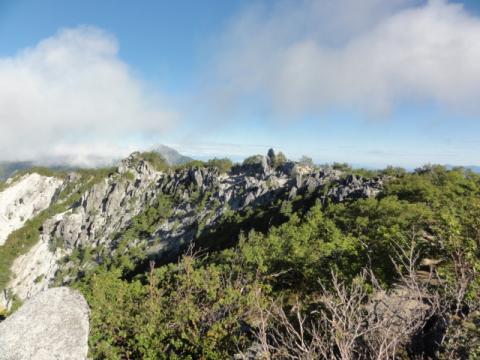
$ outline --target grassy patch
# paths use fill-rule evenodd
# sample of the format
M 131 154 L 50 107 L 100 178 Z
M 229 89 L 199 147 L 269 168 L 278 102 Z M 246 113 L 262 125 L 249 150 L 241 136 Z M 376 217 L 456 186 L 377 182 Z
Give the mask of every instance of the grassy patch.
M 8 186 L 6 183 L 7 182 L 1 181 L 0 182 L 0 192 L 4 191 Z

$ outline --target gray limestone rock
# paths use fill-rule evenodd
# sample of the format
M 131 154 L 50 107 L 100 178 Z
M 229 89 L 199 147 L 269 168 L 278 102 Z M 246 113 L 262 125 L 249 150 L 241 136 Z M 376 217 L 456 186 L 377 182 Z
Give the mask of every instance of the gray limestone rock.
M 89 316 L 89 308 L 83 296 L 77 291 L 64 287 L 47 289 L 26 302 L 20 309 L 0 324 L 0 360 L 27 360 L 31 359 L 40 360 L 60 359 L 65 360 L 83 360 L 87 358 L 88 348 Z

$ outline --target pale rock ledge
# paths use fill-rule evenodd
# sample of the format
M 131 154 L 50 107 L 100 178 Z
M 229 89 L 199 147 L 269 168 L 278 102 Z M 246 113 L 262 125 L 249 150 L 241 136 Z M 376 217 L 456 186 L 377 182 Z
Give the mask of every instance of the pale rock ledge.
M 30 219 L 37 215 L 42 211 L 49 207 L 57 189 L 62 185 L 63 181 L 57 178 L 44 176 L 34 173 L 29 173 L 14 181 L 4 190 L 0 194 L 0 247 L 4 244 L 10 233 L 20 228 Z
M 0 323 L 0 360 L 27 360 L 31 359 L 40 360 L 60 359 L 65 360 L 87 360 L 88 348 L 89 318 L 89 308 L 84 298 L 78 291 L 63 287 L 53 288 L 41 292 L 29 300 L 12 315 Z

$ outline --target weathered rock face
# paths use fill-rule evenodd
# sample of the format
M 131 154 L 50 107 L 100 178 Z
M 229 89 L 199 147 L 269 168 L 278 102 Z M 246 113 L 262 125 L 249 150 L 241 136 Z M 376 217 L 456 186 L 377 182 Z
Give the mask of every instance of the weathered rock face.
M 30 219 L 49 206 L 57 190 L 61 186 L 63 181 L 57 178 L 42 176 L 35 173 L 25 175 L 8 186 L 4 191 L 0 192 L 0 246 L 3 245 L 11 232 L 23 226 L 26 221 Z
M 62 239 L 66 248 L 71 249 L 84 245 L 96 245 L 107 243 L 115 233 L 124 228 L 134 216 L 140 212 L 156 198 L 157 192 L 155 184 L 163 174 L 154 170 L 149 163 L 141 160 L 137 161 L 135 154 L 123 161 L 118 169 L 118 173 L 114 174 L 95 185 L 83 195 L 81 201 L 68 211 L 46 222 L 44 226 L 44 233 L 52 237 Z
M 161 194 L 174 199 L 170 213 L 167 218 L 157 224 L 150 239 L 145 240 L 148 254 L 159 256 L 175 254 L 181 245 L 191 242 L 201 230 L 215 227 L 226 212 L 230 210 L 236 211 L 270 204 L 278 200 L 294 199 L 297 195 L 312 196 L 323 202 L 329 200 L 336 202 L 377 195 L 382 187 L 382 179 L 369 180 L 356 176 L 344 176 L 340 171 L 331 169 L 315 170 L 289 161 L 278 169 L 272 168 L 268 157 L 258 156 L 258 162 L 234 167 L 228 174 L 219 174 L 218 170 L 211 168 L 195 168 L 164 172 L 156 171 L 149 163 L 144 161 L 136 154 L 132 154 L 128 159 L 124 160 L 116 172 L 95 185 L 83 194 L 81 200 L 64 213 L 52 217 L 43 224 L 40 240 L 28 253 L 18 258 L 12 267 L 13 277 L 8 287 L 13 294 L 25 299 L 52 285 L 55 274 L 59 266 L 58 260 L 78 247 L 96 247 L 101 246 L 111 252 L 115 251 L 117 237 L 122 234 L 131 222 L 132 218 L 153 204 Z M 53 249 L 49 245 L 59 239 L 61 243 L 60 249 Z
M 53 288 L 42 292 L 29 300 L 11 316 L 4 321 L 0 323 L 0 360 L 49 360 L 54 359 L 77 360 L 83 360 L 87 358 L 89 325 L 89 308 L 83 296 L 79 292 L 62 286 L 61 288 Z
M 61 251 L 52 252 L 49 247 L 49 235 L 42 234 L 38 243 L 33 246 L 26 254 L 22 255 L 15 260 L 12 266 L 11 270 L 14 275 L 8 286 L 10 289 L 14 289 L 14 293 L 21 299 L 27 299 L 40 292 L 48 288 L 58 268 L 58 261 L 61 257 Z M 9 310 L 12 304 L 12 300 L 8 295 L 7 290 L 0 295 L 0 306 Z

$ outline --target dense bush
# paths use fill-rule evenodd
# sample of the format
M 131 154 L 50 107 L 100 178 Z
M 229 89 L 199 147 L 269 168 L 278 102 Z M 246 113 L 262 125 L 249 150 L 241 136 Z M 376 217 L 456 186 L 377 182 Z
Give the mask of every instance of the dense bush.
M 227 158 L 215 158 L 208 161 L 207 160 L 206 166 L 218 169 L 220 173 L 224 173 L 228 172 L 232 168 L 233 164 L 231 160 Z
M 93 358 L 118 359 L 133 358 L 146 359 L 226 359 L 237 346 L 244 347 L 248 342 L 241 324 L 248 321 L 253 307 L 256 286 L 255 282 L 238 274 L 231 274 L 229 268 L 218 265 L 202 265 L 201 261 L 190 255 L 186 255 L 178 263 L 151 270 L 143 279 L 129 282 L 122 280 L 119 272 L 113 271 L 96 274 L 80 285 L 92 307 L 90 345 Z
M 151 164 L 155 170 L 160 171 L 165 171 L 169 169 L 170 167 L 169 165 L 162 155 L 157 152 L 153 151 L 148 151 L 150 152 L 143 152 L 139 154 L 139 157 L 144 160 Z
M 379 198 L 359 200 L 341 204 L 314 204 L 307 212 L 305 207 L 313 203 L 298 198 L 295 203 L 280 203 L 275 216 L 286 221 L 278 226 L 259 226 L 258 221 L 271 221 L 268 216 L 271 210 L 226 216 L 230 236 L 239 236 L 238 231 L 254 226 L 262 231 L 247 231 L 233 247 L 200 256 L 186 255 L 176 264 L 165 265 L 128 280 L 116 268 L 104 269 L 82 280 L 78 285 L 86 295 L 92 308 L 91 354 L 95 358 L 162 358 L 221 359 L 246 350 L 252 343 L 264 340 L 264 350 L 277 355 L 281 344 L 288 344 L 299 325 L 297 319 L 311 319 L 310 313 L 325 316 L 322 321 L 332 321 L 330 311 L 349 299 L 351 288 L 363 295 L 355 301 L 370 302 L 369 293 L 378 286 L 394 291 L 395 284 L 402 283 L 402 273 L 421 274 L 423 259 L 437 259 L 433 275 L 437 281 L 427 287 L 414 275 L 415 281 L 438 300 L 435 317 L 442 318 L 446 325 L 444 341 L 428 351 L 441 359 L 475 357 L 479 352 L 478 302 L 480 285 L 477 273 L 480 269 L 479 249 L 480 235 L 480 176 L 458 169 L 451 172 L 439 167 L 427 167 L 412 173 L 391 169 L 387 170 L 390 178 Z M 345 346 L 336 332 L 329 332 L 318 324 L 312 329 L 307 321 L 304 325 L 307 334 L 322 328 L 331 343 L 330 357 L 341 358 L 340 351 L 356 353 L 382 351 L 370 338 L 363 338 L 364 348 L 354 341 L 351 350 L 338 347 Z M 412 344 L 414 331 L 399 328 L 397 353 L 406 356 L 422 346 Z M 355 280 L 366 269 L 370 269 L 377 279 L 375 283 L 365 283 L 365 290 L 359 290 Z M 412 266 L 393 260 L 400 254 L 404 254 L 413 246 L 418 256 Z M 156 213 L 134 226 L 138 229 L 145 228 L 158 217 Z M 211 245 L 222 238 L 222 233 L 209 232 Z M 428 318 L 424 318 L 415 326 L 424 326 Z M 357 312 L 347 313 L 351 316 L 364 316 Z M 313 344 L 308 334 L 305 343 Z M 272 303 L 278 311 L 272 312 Z

